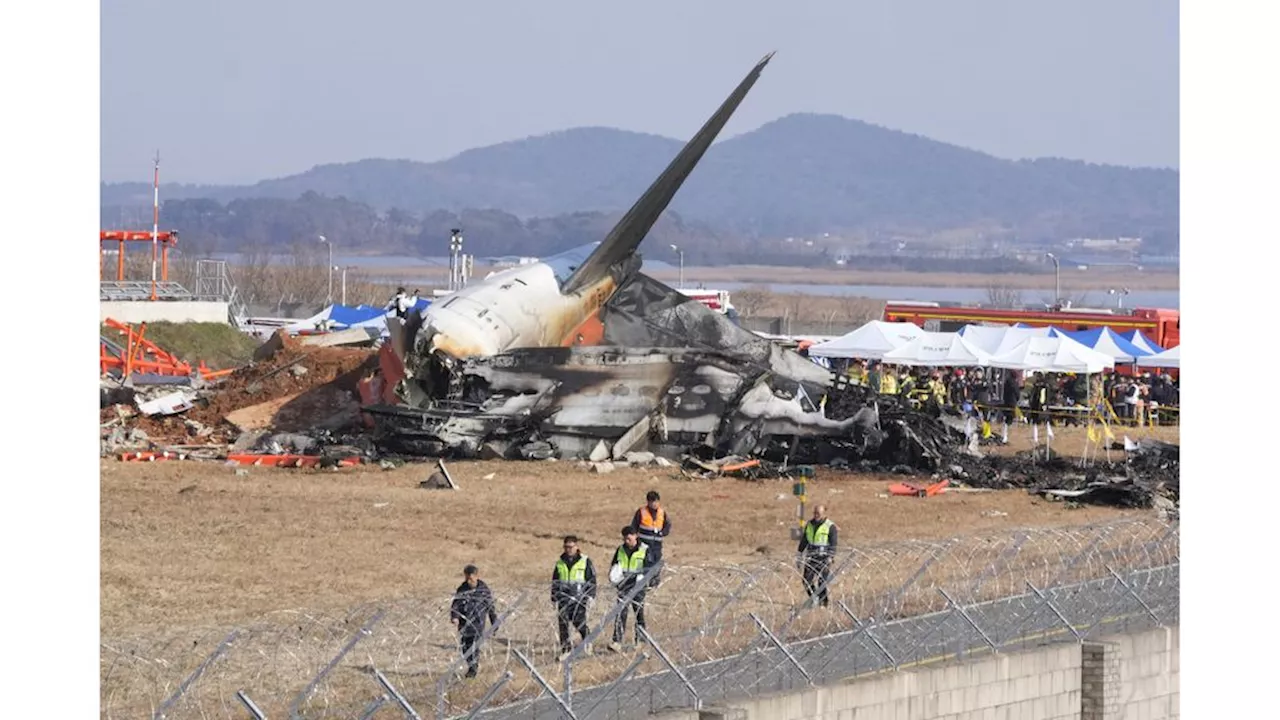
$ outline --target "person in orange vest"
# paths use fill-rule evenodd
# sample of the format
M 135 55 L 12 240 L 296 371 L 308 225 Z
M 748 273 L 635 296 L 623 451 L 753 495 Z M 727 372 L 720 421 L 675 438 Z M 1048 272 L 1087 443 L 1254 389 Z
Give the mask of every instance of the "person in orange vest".
M 648 553 L 655 564 L 662 559 L 664 538 L 670 534 L 671 522 L 669 516 L 661 506 L 660 494 L 654 489 L 646 494 L 646 504 L 636 512 L 630 527 L 637 528 L 640 541 L 648 545 Z M 660 584 L 661 567 L 652 573 L 649 582 L 649 587 L 656 587 Z

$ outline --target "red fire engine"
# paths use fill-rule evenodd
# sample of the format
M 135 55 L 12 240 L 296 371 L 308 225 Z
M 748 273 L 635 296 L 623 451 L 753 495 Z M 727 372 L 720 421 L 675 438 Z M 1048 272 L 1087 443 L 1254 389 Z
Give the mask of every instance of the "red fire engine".
M 885 304 L 883 319 L 890 322 L 906 321 L 916 324 L 929 331 L 953 332 L 968 324 L 989 324 L 1012 325 L 1019 323 L 1035 327 L 1054 326 L 1066 331 L 1086 330 L 1106 326 L 1119 334 L 1138 329 L 1153 342 L 1166 349 L 1180 345 L 1180 314 L 1178 310 L 1141 308 L 1117 310 L 1090 308 L 1068 308 L 1049 310 L 997 309 L 949 305 L 933 302 L 892 301 Z

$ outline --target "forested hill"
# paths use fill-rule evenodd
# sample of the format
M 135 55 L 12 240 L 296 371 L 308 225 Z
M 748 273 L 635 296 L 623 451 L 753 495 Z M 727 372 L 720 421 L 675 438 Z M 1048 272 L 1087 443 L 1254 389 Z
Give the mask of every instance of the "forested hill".
M 1166 169 L 1133 169 L 1054 159 L 1014 161 L 837 116 L 802 114 L 788 116 L 714 145 L 672 203 L 673 222 L 694 232 L 744 240 L 823 233 L 868 237 L 886 234 L 912 237 L 976 228 L 1022 240 L 1084 236 L 1136 235 L 1170 242 L 1178 228 L 1178 172 Z M 167 223 L 189 234 L 229 233 L 223 239 L 239 243 L 244 231 L 225 217 L 231 204 L 272 210 L 266 242 L 279 243 L 352 212 L 402 224 L 423 223 L 436 210 L 455 214 L 470 208 L 492 209 L 522 226 L 540 217 L 564 225 L 566 216 L 583 213 L 608 217 L 626 210 L 682 146 L 681 140 L 604 128 L 580 128 L 471 150 L 436 163 L 378 159 L 319 166 L 303 173 L 246 186 L 164 185 Z M 150 206 L 150 188 L 142 183 L 102 185 L 103 222 L 114 227 L 134 208 Z M 398 244 L 363 231 L 355 244 Z M 211 200 L 183 209 L 180 199 Z M 540 254 L 548 249 L 531 246 L 526 254 Z

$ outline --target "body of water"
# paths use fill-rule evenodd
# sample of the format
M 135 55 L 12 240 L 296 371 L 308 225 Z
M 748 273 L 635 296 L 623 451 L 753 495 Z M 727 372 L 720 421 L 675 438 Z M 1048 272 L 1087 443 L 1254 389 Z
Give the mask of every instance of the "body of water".
M 709 288 L 733 291 L 748 288 L 766 288 L 774 292 L 832 296 L 854 296 L 885 300 L 924 301 L 947 303 L 985 303 L 989 297 L 986 287 L 941 287 L 870 285 L 718 282 L 702 284 Z M 449 257 L 378 256 L 336 254 L 333 261 L 336 266 L 374 270 L 385 268 L 448 268 Z M 1176 290 L 1135 290 L 1123 298 L 1125 307 L 1140 307 L 1178 309 L 1180 292 Z M 402 276 L 396 277 L 381 277 L 374 273 L 368 279 L 378 282 L 425 286 L 438 282 L 438 278 Z M 1103 291 L 1088 291 L 1083 306 L 1103 308 L 1116 308 L 1116 298 Z M 1052 301 L 1052 287 L 1042 290 L 1021 290 L 1023 303 L 1030 304 Z M 244 255 L 224 253 L 213 256 L 234 264 L 243 263 Z M 289 264 L 293 258 L 281 255 L 271 257 L 272 264 Z M 645 267 L 651 271 L 660 265 L 646 260 Z M 1068 290 L 1063 293 L 1069 296 L 1079 294 Z M 662 269 L 670 269 L 666 263 L 661 263 Z
M 769 284 L 724 282 L 726 283 L 706 283 L 707 287 L 732 291 L 750 288 L 764 288 L 777 293 L 829 296 L 854 296 L 885 300 L 955 303 L 984 303 L 988 301 L 987 288 L 816 284 Z M 1135 290 L 1123 297 L 1124 307 L 1179 309 L 1179 290 Z M 1117 308 L 1116 298 L 1103 291 L 1087 291 L 1084 304 L 1077 303 L 1078 307 Z M 1044 291 L 1034 290 L 1021 290 L 1022 300 L 1027 304 L 1052 301 L 1053 290 Z M 1078 295 L 1064 289 L 1064 296 Z

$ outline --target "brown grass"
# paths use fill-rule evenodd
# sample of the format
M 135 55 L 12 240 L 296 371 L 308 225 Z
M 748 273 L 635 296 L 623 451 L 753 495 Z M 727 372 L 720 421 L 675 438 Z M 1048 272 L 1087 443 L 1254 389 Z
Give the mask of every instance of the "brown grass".
M 517 673 L 495 704 L 536 696 L 539 690 L 511 653 L 519 648 L 559 687 L 552 612 L 546 598 L 548 576 L 563 533 L 577 533 L 602 574 L 618 534 L 650 487 L 659 489 L 673 515 L 669 578 L 647 603 L 651 629 L 681 664 L 739 653 L 759 638 L 746 613 L 755 612 L 777 632 L 804 594 L 791 564 L 796 506 L 789 481 L 681 481 L 657 470 L 625 469 L 604 476 L 588 474 L 566 462 L 451 464 L 460 491 L 428 491 L 415 487 L 431 468 L 422 464 L 393 470 L 314 471 L 253 469 L 245 476 L 221 465 L 174 462 L 136 465 L 106 461 L 101 465 L 103 696 L 105 717 L 145 715 L 235 627 L 245 628 L 225 661 L 184 702 L 203 709 L 234 704 L 234 691 L 245 688 L 270 715 L 283 714 L 290 699 L 340 648 L 377 605 L 390 614 L 317 691 L 313 703 L 355 712 L 377 691 L 366 667 L 378 667 L 421 709 L 434 707 L 434 683 L 457 656 L 447 603 L 464 564 L 475 561 L 505 607 L 521 589 L 533 592 L 501 636 L 485 650 L 479 682 L 450 686 L 449 712 L 465 712 L 505 668 Z M 861 548 L 835 593 L 858 612 L 921 612 L 939 608 L 935 587 L 942 583 L 970 602 L 963 589 L 1011 547 L 1014 528 L 1048 527 L 1023 547 L 1014 564 L 982 588 L 982 598 L 1021 593 L 1014 575 L 1043 584 L 1095 532 L 1072 529 L 1086 523 L 1150 517 L 1150 513 L 1103 508 L 1067 509 L 1018 491 L 946 494 L 927 499 L 887 497 L 884 490 L 895 478 L 820 470 L 808 501 L 825 503 L 841 528 L 841 545 Z M 879 607 L 887 592 L 910 581 L 933 548 L 908 539 L 936 540 L 983 532 L 950 547 L 893 607 Z M 615 677 L 631 658 L 599 653 L 575 666 L 575 683 L 582 688 Z M 784 635 L 790 640 L 845 629 L 848 624 L 834 611 L 803 615 Z M 744 581 L 746 569 L 757 577 L 706 637 L 684 636 Z M 604 588 L 589 621 L 594 628 L 614 597 Z M 663 669 L 651 658 L 642 673 Z
M 102 635 L 151 633 L 160 628 L 244 622 L 269 611 L 292 607 L 337 610 L 384 598 L 445 595 L 456 586 L 462 565 L 474 561 L 497 589 L 545 582 L 564 533 L 580 534 L 586 552 L 600 561 L 617 546 L 617 534 L 652 487 L 662 492 L 675 524 L 668 555 L 672 563 L 748 563 L 788 557 L 795 548 L 788 535 L 797 507 L 787 482 L 683 481 L 650 470 L 624 469 L 606 476 L 590 475 L 565 463 L 460 463 L 451 467 L 462 488 L 458 492 L 420 490 L 416 486 L 430 471 L 420 464 L 387 472 L 359 469 L 333 472 L 253 469 L 244 477 L 221 465 L 182 462 L 135 465 L 104 460 L 101 479 Z M 1031 526 L 1075 524 L 1117 518 L 1127 513 L 1103 507 L 1068 512 L 1019 491 L 945 495 L 924 500 L 881 497 L 891 479 L 820 470 L 809 500 L 825 502 L 843 529 L 842 543 L 852 545 L 906 538 L 937 538 L 983 530 Z M 994 517 L 982 514 L 990 509 L 1008 514 Z

